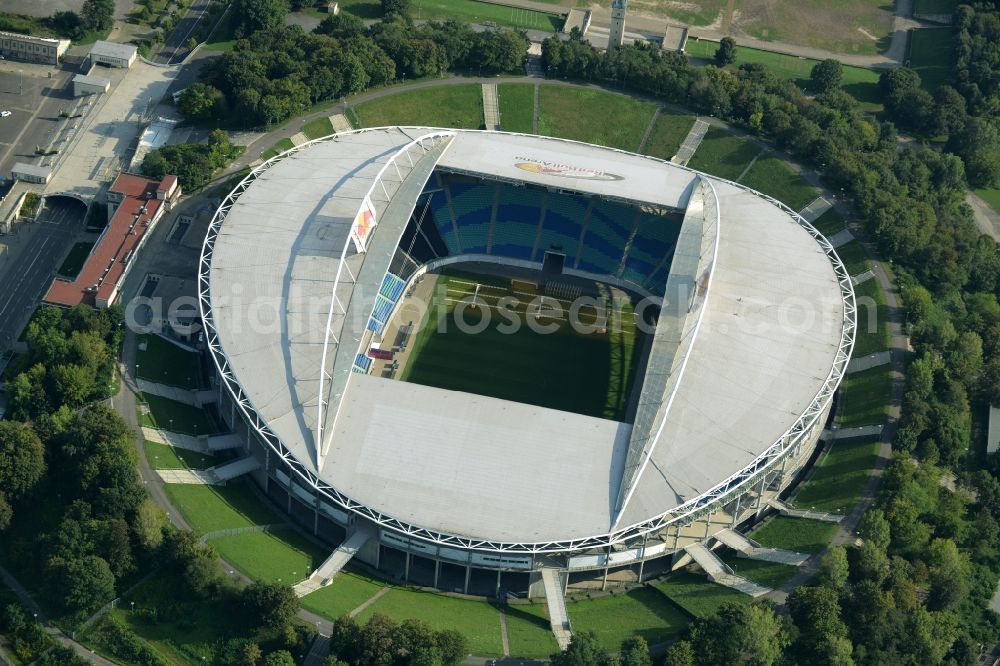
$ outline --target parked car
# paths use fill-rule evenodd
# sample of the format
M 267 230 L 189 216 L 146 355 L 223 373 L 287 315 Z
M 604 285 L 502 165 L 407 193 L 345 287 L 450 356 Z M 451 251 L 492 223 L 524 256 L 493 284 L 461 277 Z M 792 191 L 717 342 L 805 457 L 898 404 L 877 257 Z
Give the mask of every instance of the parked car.
M 4 111 L 0 111 L 0 117 L 4 118 L 12 115 L 12 112 L 7 110 L 2 110 Z

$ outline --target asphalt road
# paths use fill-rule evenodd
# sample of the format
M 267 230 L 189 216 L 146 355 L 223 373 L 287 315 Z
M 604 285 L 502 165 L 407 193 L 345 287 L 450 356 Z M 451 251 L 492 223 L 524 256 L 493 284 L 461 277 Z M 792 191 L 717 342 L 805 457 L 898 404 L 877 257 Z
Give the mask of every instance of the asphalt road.
M 13 262 L 9 274 L 11 278 L 0 291 L 0 349 L 5 349 L 14 342 L 49 284 L 56 270 L 68 251 L 77 231 L 81 228 L 86 210 L 77 202 L 63 198 L 48 199 L 40 221 L 34 224 L 41 225 L 30 233 L 21 232 L 4 238 L 11 245 L 10 252 L 11 258 L 3 260 Z
M 169 64 L 180 63 L 189 51 L 186 45 L 187 41 L 194 35 L 200 21 L 206 16 L 211 0 L 196 0 L 189 8 L 167 38 L 155 59 L 156 63 Z

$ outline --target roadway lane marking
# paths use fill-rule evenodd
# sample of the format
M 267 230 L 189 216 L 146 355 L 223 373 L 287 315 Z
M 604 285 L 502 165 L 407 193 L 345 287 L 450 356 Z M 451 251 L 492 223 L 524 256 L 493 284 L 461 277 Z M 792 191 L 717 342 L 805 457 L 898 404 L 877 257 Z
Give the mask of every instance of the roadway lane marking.
M 20 295 L 19 289 L 24 280 L 30 272 L 32 268 L 41 256 L 42 251 L 47 243 L 49 242 L 50 238 L 45 238 L 39 247 L 34 257 L 25 270 L 21 272 L 21 277 L 14 289 L 11 290 L 11 293 L 2 309 L 0 309 L 0 317 L 4 314 L 9 306 L 11 301 L 15 296 Z

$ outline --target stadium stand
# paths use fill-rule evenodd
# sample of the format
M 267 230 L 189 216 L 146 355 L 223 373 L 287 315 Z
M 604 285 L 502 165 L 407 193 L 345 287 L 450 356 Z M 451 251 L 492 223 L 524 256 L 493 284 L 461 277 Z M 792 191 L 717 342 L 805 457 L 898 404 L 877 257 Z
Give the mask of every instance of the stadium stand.
M 368 329 L 373 331 L 377 334 L 381 334 L 392 312 L 396 302 L 402 294 L 405 287 L 405 281 L 388 272 L 383 279 L 374 307 L 373 312 L 368 324 Z
M 621 268 L 623 249 L 627 244 L 636 223 L 636 211 L 611 202 L 596 200 L 593 204 L 581 255 L 577 267 L 581 270 L 601 274 L 618 276 Z
M 586 201 L 581 197 L 554 193 L 550 193 L 548 197 L 535 259 L 540 260 L 544 251 L 557 251 L 566 255 L 566 265 L 574 266 L 582 228 L 581 227 L 586 209 Z
M 498 202 L 494 233 L 491 249 L 491 254 L 526 260 L 530 260 L 532 256 L 541 218 L 541 214 L 545 201 L 545 192 L 533 188 L 502 186 Z
M 421 253 L 429 251 L 443 257 L 430 247 L 439 241 L 447 255 L 474 253 L 540 262 L 547 251 L 565 254 L 565 266 L 595 274 L 622 278 L 655 293 L 662 294 L 669 270 L 669 261 L 683 221 L 679 216 L 661 214 L 614 202 L 561 192 L 548 192 L 534 187 L 476 181 L 464 176 L 440 174 L 437 182 L 446 193 L 434 192 L 428 195 L 429 212 L 422 225 Z M 417 234 L 412 223 L 407 232 L 412 237 Z
M 492 211 L 496 194 L 496 186 L 492 184 L 456 182 L 446 182 L 445 187 L 449 190 L 463 252 L 484 254 L 487 250 Z
M 360 353 L 356 355 L 355 361 L 352 367 L 352 371 L 363 374 L 367 374 L 370 370 L 373 360 L 364 353 Z

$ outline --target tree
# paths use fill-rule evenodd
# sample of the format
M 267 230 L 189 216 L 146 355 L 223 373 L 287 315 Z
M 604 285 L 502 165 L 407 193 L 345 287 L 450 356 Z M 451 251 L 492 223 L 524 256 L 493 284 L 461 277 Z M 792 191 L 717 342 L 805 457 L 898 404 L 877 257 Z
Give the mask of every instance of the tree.
M 165 510 L 147 497 L 139 506 L 132 524 L 132 528 L 139 546 L 149 551 L 159 548 L 163 541 L 163 530 L 167 523 Z
M 408 17 L 411 9 L 411 0 L 380 0 L 383 14 L 387 19 L 395 16 L 404 17 Z
M 107 562 L 98 556 L 90 555 L 79 558 L 55 563 L 54 592 L 61 600 L 63 607 L 71 613 L 85 613 L 93 611 L 103 604 L 114 598 L 115 586 L 115 579 Z
M 788 597 L 788 606 L 790 614 L 799 632 L 796 642 L 796 649 L 799 655 L 807 656 L 821 651 L 822 647 L 830 638 L 846 637 L 847 629 L 840 617 L 840 607 L 838 599 L 838 591 L 827 587 L 812 587 L 802 586 L 795 589 Z
M 651 666 L 652 662 L 649 653 L 649 647 L 645 639 L 640 636 L 633 636 L 622 642 L 619 660 L 620 666 Z
M 818 93 L 829 93 L 841 87 L 843 72 L 841 62 L 835 59 L 826 59 L 813 66 L 811 73 L 811 83 Z
M 187 120 L 204 120 L 214 116 L 218 107 L 224 99 L 220 90 L 208 84 L 201 82 L 197 82 L 186 88 L 178 98 L 178 108 Z
M 91 31 L 107 32 L 113 27 L 115 6 L 114 0 L 85 0 L 82 6 L 80 14 L 82 25 L 86 30 Z
M 285 626 L 292 619 L 299 609 L 298 599 L 291 587 L 277 583 L 263 583 L 255 582 L 242 590 L 242 598 L 244 605 L 251 614 L 258 626 L 271 629 L 275 629 Z
M 294 657 L 286 650 L 281 650 L 270 653 L 263 659 L 262 666 L 295 666 L 296 663 Z
M 596 634 L 592 631 L 583 631 L 574 634 L 565 650 L 551 656 L 551 666 L 611 666 L 613 662 L 600 646 Z
M 41 441 L 30 425 L 12 421 L 0 421 L 0 497 L 4 497 L 7 501 L 15 501 L 23 496 L 40 481 L 45 472 L 44 447 Z
M 714 55 L 714 62 L 719 68 L 735 62 L 737 58 L 736 47 L 736 43 L 734 39 L 730 37 L 725 37 L 720 40 L 719 46 Z
M 725 664 L 740 663 L 758 666 L 766 666 L 777 663 L 781 659 L 783 647 L 788 643 L 779 621 L 770 607 L 753 605 L 745 606 L 733 603 L 722 604 L 715 616 L 696 620 L 692 628 L 691 643 L 700 663 L 711 664 Z
M 356 637 L 358 656 L 357 662 L 358 666 L 391 666 L 396 658 L 396 649 L 394 641 L 394 636 L 396 624 L 394 620 L 380 613 L 376 613 L 363 625 Z
M 842 588 L 848 579 L 849 571 L 847 552 L 843 546 L 831 546 L 823 557 L 821 561 L 819 574 L 822 584 L 833 589 L 838 590 Z
M 664 655 L 661 666 L 695 666 L 695 655 L 693 646 L 691 642 L 687 640 L 679 640 L 669 647 Z
M 445 666 L 456 666 L 464 660 L 468 653 L 467 639 L 464 635 L 455 630 L 444 630 L 437 633 L 436 637 L 442 665 Z
M 238 666 L 258 666 L 262 658 L 262 652 L 258 644 L 249 640 L 240 650 L 237 659 Z
M 278 29 L 282 27 L 286 16 L 289 12 L 289 7 L 286 0 L 238 0 L 235 6 L 235 14 L 237 21 L 235 32 L 236 37 L 248 37 L 258 31 L 269 31 Z

